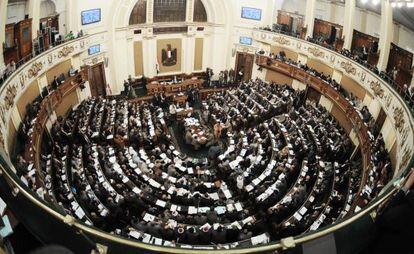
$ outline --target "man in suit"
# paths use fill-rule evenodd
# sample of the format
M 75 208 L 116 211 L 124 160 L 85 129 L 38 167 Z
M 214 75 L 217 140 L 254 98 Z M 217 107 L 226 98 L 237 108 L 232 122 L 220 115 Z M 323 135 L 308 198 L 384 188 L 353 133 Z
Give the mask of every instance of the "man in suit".
M 366 249 L 361 253 L 370 253 L 381 254 L 389 253 L 408 254 L 414 252 L 414 247 L 412 243 L 414 239 L 413 229 L 414 227 L 414 169 L 413 167 L 404 185 L 390 201 L 390 202 L 381 215 L 380 214 L 374 225 L 374 239 Z

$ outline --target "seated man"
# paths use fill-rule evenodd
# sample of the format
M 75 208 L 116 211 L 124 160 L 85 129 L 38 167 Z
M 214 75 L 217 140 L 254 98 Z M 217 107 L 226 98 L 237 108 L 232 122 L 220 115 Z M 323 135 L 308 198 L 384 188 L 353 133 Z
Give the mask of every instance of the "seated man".
M 78 71 L 73 68 L 73 66 L 71 66 L 68 73 L 69 76 L 72 77 L 76 75 Z

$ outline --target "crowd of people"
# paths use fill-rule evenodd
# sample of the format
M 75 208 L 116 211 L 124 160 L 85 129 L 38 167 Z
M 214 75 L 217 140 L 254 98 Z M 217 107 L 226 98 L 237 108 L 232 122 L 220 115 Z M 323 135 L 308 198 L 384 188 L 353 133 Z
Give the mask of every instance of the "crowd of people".
M 396 84 L 398 69 L 395 67 L 386 71 L 380 71 L 376 65 L 372 65 L 368 63 L 368 55 L 370 51 L 376 51 L 371 48 L 367 48 L 366 44 L 362 46 L 359 51 L 352 52 L 349 50 L 344 48 L 340 50 L 338 50 L 323 37 L 318 37 L 314 38 L 309 36 L 305 39 L 312 43 L 314 43 L 329 49 L 336 51 L 344 56 L 349 58 L 357 62 L 367 68 L 389 84 L 397 90 L 400 94 L 407 102 L 411 107 L 414 107 L 414 87 L 409 87 L 409 84 L 404 84 L 400 85 Z M 268 27 L 259 28 L 266 31 L 278 32 L 282 31 Z M 301 34 L 288 34 L 297 37 Z
M 134 102 L 123 99 L 90 98 L 84 101 L 65 118 L 59 117 L 51 130 L 52 139 L 48 149 L 42 150 L 41 171 L 44 178 L 45 198 L 59 205 L 69 214 L 86 223 L 113 233 L 137 239 L 143 242 L 166 245 L 216 245 L 232 247 L 258 244 L 318 229 L 348 215 L 361 185 L 361 160 L 351 160 L 353 145 L 343 129 L 325 109 L 306 100 L 304 91 L 296 91 L 289 86 L 256 80 L 242 83 L 224 90 L 210 94 L 204 101 L 199 101 L 198 91 L 187 91 L 192 98 L 190 104 L 201 103 L 198 120 L 209 133 L 209 150 L 204 159 L 194 158 L 184 153 L 176 142 L 169 127 L 173 117 L 169 108 L 174 103 L 158 93 L 150 101 Z M 375 165 L 371 175 L 374 181 L 366 184 L 387 183 L 382 172 L 389 168 L 384 163 L 388 154 L 383 148 L 383 140 L 378 136 L 373 158 Z M 35 189 L 39 187 L 28 171 L 28 163 L 20 155 L 16 164 L 21 176 L 31 180 L 30 186 Z M 368 200 L 377 194 L 381 187 L 362 193 Z M 26 122 L 29 126 L 37 111 L 34 107 Z M 329 81 L 329 77 L 308 69 L 319 77 Z M 371 119 L 363 110 L 363 118 Z

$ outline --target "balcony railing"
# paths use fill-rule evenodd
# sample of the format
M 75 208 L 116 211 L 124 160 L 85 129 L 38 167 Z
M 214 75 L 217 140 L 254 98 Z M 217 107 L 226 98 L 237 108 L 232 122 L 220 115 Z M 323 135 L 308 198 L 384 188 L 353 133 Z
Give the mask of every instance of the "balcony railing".
M 388 84 L 397 92 L 409 107 L 414 116 L 414 95 L 412 98 L 408 90 L 401 86 L 397 84 L 393 78 L 384 71 L 379 71 L 376 66 L 372 66 L 358 56 L 353 54 L 347 50 L 337 50 L 331 45 L 322 43 L 312 38 L 308 38 L 307 41 L 318 45 L 325 48 L 336 52 L 348 58 L 353 61 L 357 62 L 371 71 Z M 269 32 L 272 32 L 289 36 L 294 37 L 298 39 L 302 39 L 298 33 L 288 32 L 277 29 L 263 28 L 258 29 Z
M 33 52 L 29 55 L 21 59 L 16 63 L 12 62 L 2 69 L 0 69 L 0 88 L 11 75 L 15 72 L 19 70 L 19 68 L 29 61 L 35 57 L 44 53 L 47 51 L 51 50 L 57 46 L 76 39 L 80 38 L 82 37 L 75 37 L 77 38 L 61 40 L 55 42 L 51 44 L 47 47 L 38 48 L 36 51 L 31 51 Z

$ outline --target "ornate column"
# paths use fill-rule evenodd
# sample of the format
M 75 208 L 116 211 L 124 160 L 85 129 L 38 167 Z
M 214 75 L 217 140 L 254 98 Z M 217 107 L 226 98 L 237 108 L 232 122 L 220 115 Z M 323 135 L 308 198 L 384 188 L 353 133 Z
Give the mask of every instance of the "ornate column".
M 7 10 L 8 0 L 0 0 L 0 71 L 5 65 L 3 55 L 4 48 L 3 47 L 3 46 L 5 42 L 5 28 L 7 20 Z
M 310 36 L 311 38 L 313 35 L 314 24 L 315 14 L 316 0 L 307 0 L 306 3 L 306 10 L 305 21 L 305 25 L 307 28 L 306 37 Z
M 41 0 L 29 0 L 29 4 L 28 2 L 29 7 L 28 10 L 29 14 L 29 18 L 33 19 L 32 20 L 32 40 L 36 39 L 38 37 L 38 33 L 40 21 L 40 8 Z
M 186 22 L 193 22 L 194 16 L 193 18 L 194 8 L 194 0 L 187 0 L 186 3 Z
M 59 31 L 62 33 L 66 34 L 70 32 L 71 30 L 75 34 L 77 33 L 79 29 L 78 27 L 81 21 L 79 20 L 81 19 L 79 10 L 78 9 L 78 1 L 80 0 L 66 0 L 66 16 L 67 14 L 66 21 L 66 31 Z
M 146 23 L 153 23 L 153 16 L 154 4 L 153 0 L 148 0 L 147 2 L 146 19 Z
M 381 29 L 379 43 L 379 47 L 380 51 L 379 60 L 377 66 L 380 71 L 385 71 L 387 66 L 389 56 L 390 48 L 390 43 L 392 42 L 393 32 L 393 12 L 392 7 L 389 0 L 383 0 L 381 4 Z
M 355 12 L 356 4 L 355 0 L 346 0 L 345 3 L 345 12 L 343 29 L 344 41 L 344 45 L 343 47 L 350 50 L 352 43 L 353 34 L 354 26 Z

